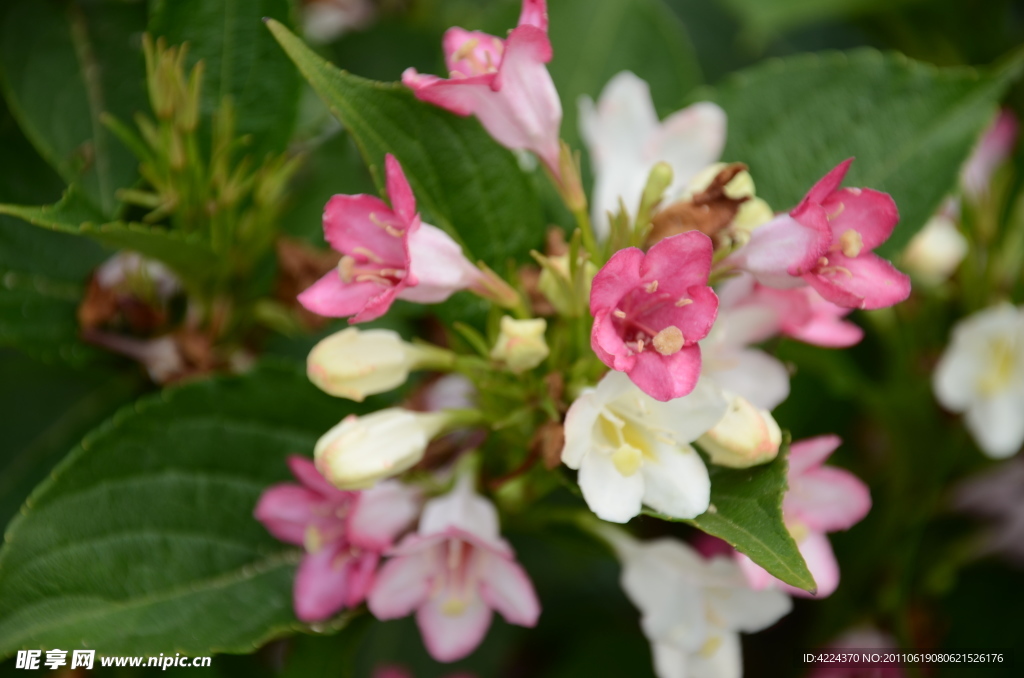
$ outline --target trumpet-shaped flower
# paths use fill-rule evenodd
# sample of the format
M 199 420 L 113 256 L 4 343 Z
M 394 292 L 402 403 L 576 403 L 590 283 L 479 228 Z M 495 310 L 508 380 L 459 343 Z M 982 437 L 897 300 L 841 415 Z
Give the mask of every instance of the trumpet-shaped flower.
M 874 254 L 872 250 L 887 240 L 898 220 L 897 208 L 890 195 L 869 189 L 839 187 L 853 159 L 849 159 L 836 167 L 815 184 L 796 208 L 753 231 L 748 243 L 726 259 L 726 264 L 753 273 L 759 282 L 771 287 L 788 288 L 809 284 L 826 300 L 846 308 L 876 309 L 890 306 L 907 298 L 910 291 L 909 277 L 894 268 L 891 263 Z
M 661 402 L 645 394 L 621 374 L 613 371 L 606 374 L 596 388 L 584 391 L 571 406 L 565 419 L 565 441 L 561 457 L 566 465 L 579 471 L 578 481 L 585 500 L 592 511 L 604 520 L 623 523 L 638 514 L 643 504 L 675 518 L 693 518 L 707 510 L 710 498 L 710 480 L 704 462 L 689 444 L 714 426 L 725 415 L 727 404 L 716 387 L 702 382 L 687 396 L 667 402 Z
M 839 468 L 824 466 L 825 462 L 842 441 L 836 436 L 826 435 L 797 442 L 791 446 L 787 479 L 789 487 L 783 501 L 784 519 L 800 550 L 817 585 L 816 597 L 826 597 L 835 591 L 839 581 L 839 568 L 826 533 L 848 529 L 865 517 L 871 506 L 871 501 L 867 486 L 851 473 Z M 775 585 L 794 595 L 808 597 L 809 593 L 786 584 L 776 579 L 744 555 L 736 555 L 752 586 L 759 589 Z
M 742 674 L 742 655 L 739 632 L 756 632 L 773 624 L 791 609 L 791 600 L 780 591 L 750 589 L 736 563 L 726 557 L 716 557 L 706 560 L 683 542 L 669 538 L 638 542 L 620 531 L 606 527 L 600 532 L 614 547 L 623 565 L 621 581 L 624 592 L 641 611 L 641 627 L 651 643 L 655 672 L 659 678 L 739 678 Z
M 626 373 L 639 388 L 657 400 L 666 401 L 686 395 L 696 386 L 701 368 L 701 354 L 697 342 L 708 334 L 716 318 L 718 299 L 707 283 L 712 259 L 712 243 L 706 235 L 698 232 L 687 232 L 661 240 L 646 253 L 636 248 L 623 249 L 616 253 L 593 279 L 590 307 L 594 320 L 591 337 L 592 348 L 601 360 L 612 369 Z
M 662 122 L 658 120 L 647 83 L 630 72 L 624 71 L 613 77 L 604 88 L 596 105 L 587 97 L 580 100 L 580 128 L 589 148 L 596 175 L 592 209 L 594 227 L 600 237 L 607 236 L 609 229 L 608 213 L 618 213 L 620 197 L 630 211 L 637 208 L 651 169 L 659 162 L 667 162 L 673 170 L 673 181 L 668 190 L 669 196 L 678 193 L 699 172 L 719 159 L 726 138 L 726 115 L 721 108 L 710 102 L 697 103 L 671 115 Z
M 1007 303 L 978 312 L 962 321 L 954 328 L 951 342 L 937 365 L 933 378 L 933 385 L 936 397 L 943 406 L 952 411 L 965 413 L 966 426 L 984 452 L 992 458 L 1004 458 L 1015 454 L 1024 442 L 1024 354 L 1024 312 Z
M 540 605 L 530 579 L 515 559 L 511 547 L 500 537 L 497 512 L 491 503 L 473 491 L 469 476 L 463 475 L 449 494 L 430 501 L 425 506 L 417 533 L 408 536 L 389 554 L 393 556 L 381 569 L 368 599 L 369 610 L 379 619 L 387 620 L 406 616 L 414 611 L 427 650 L 437 661 L 448 662 L 467 656 L 480 644 L 490 625 L 494 609 L 510 623 L 530 627 L 535 625 L 540 613 Z
M 455 411 L 446 411 L 425 413 L 390 407 L 364 416 L 349 415 L 320 438 L 315 447 L 314 454 L 317 468 L 334 486 L 344 489 L 360 489 L 371 487 L 378 481 L 405 471 L 420 461 L 430 441 L 446 429 L 452 421 Z
M 307 374 L 311 382 L 327 393 L 360 402 L 367 396 L 384 392 L 400 386 L 406 381 L 411 370 L 431 367 L 438 368 L 449 366 L 454 362 L 454 354 L 438 347 L 405 343 L 394 331 L 379 329 L 362 331 L 356 328 L 347 328 L 322 340 L 312 349 L 307 358 Z
M 298 569 L 294 587 L 294 605 L 297 617 L 308 622 L 323 620 L 343 608 L 356 606 L 364 600 L 372 585 L 381 553 L 390 548 L 396 538 L 412 524 L 419 510 L 419 500 L 416 492 L 396 482 L 385 482 L 366 492 L 348 492 L 336 489 L 316 469 L 310 460 L 294 455 L 287 461 L 299 484 L 283 483 L 266 489 L 253 512 L 273 536 L 283 541 L 305 547 L 306 553 Z
M 324 235 L 329 244 L 343 255 L 336 270 L 331 271 L 298 296 L 298 300 L 309 311 L 329 317 L 352 316 L 349 322 L 366 322 L 377 318 L 385 313 L 396 298 L 421 303 L 437 303 L 443 301 L 456 291 L 478 284 L 483 274 L 464 257 L 459 245 L 440 229 L 420 222 L 413 193 L 397 160 L 390 153 L 386 158 L 387 193 L 392 203 L 391 208 L 377 197 L 368 195 L 336 195 L 327 203 L 324 213 Z
M 555 175 L 559 174 L 559 131 L 562 115 L 561 102 L 545 65 L 553 57 L 548 32 L 546 0 L 524 0 L 518 25 L 505 40 L 485 33 L 453 27 L 444 34 L 443 45 L 450 79 L 418 73 L 413 67 L 403 72 L 402 81 L 420 99 L 462 116 L 475 115 L 492 137 L 507 148 L 532 150 Z

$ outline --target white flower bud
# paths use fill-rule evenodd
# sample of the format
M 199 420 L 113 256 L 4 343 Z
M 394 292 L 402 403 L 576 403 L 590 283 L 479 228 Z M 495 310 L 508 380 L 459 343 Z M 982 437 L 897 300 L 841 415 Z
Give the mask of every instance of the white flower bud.
M 967 254 L 969 247 L 968 241 L 957 229 L 953 220 L 945 214 L 940 213 L 933 216 L 926 224 L 911 240 L 903 254 L 902 264 L 911 274 L 926 284 L 935 285 L 942 283 L 951 276 Z
M 545 341 L 546 321 L 541 319 L 517 320 L 505 315 L 501 321 L 501 330 L 497 341 L 491 352 L 492 359 L 503 362 L 511 372 L 518 373 L 536 367 L 549 355 L 549 349 Z
M 744 468 L 768 462 L 777 456 L 781 442 L 781 430 L 768 410 L 758 409 L 743 397 L 731 395 L 730 405 L 726 413 L 719 423 L 696 441 L 708 455 L 712 462 L 719 465 L 734 468 Z
M 317 468 L 332 484 L 341 489 L 350 490 L 372 487 L 376 482 L 403 472 L 421 460 L 429 442 L 446 428 L 452 420 L 451 412 L 422 413 L 396 408 L 389 408 L 361 417 L 350 415 L 323 435 L 316 444 L 314 454 Z
M 389 330 L 360 330 L 356 328 L 347 328 L 322 340 L 312 349 L 307 359 L 307 373 L 310 380 L 322 390 L 332 395 L 360 402 L 367 396 L 388 391 L 403 384 L 411 370 L 425 368 L 441 368 L 450 366 L 455 357 L 449 352 L 436 347 L 415 345 L 404 342 L 397 333 Z

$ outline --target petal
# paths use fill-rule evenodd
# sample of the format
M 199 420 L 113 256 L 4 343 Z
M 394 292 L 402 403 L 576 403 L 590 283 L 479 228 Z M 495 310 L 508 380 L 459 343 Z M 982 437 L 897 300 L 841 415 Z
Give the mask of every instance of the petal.
M 835 435 L 822 435 L 792 443 L 788 458 L 789 468 L 788 475 L 792 478 L 802 475 L 811 470 L 819 468 L 839 446 L 842 442 L 841 438 Z
M 720 355 L 711 368 L 707 359 L 704 363 L 704 371 L 722 388 L 741 396 L 760 409 L 772 410 L 787 398 L 790 390 L 789 372 L 785 365 L 775 357 L 757 349 L 745 349 L 729 352 L 725 355 Z
M 372 282 L 365 282 L 346 284 L 340 278 L 338 271 L 332 269 L 315 283 L 296 297 L 304 308 L 319 315 L 329 317 L 344 317 L 358 314 L 378 295 L 386 288 Z
M 873 250 L 889 238 L 899 219 L 898 209 L 895 202 L 889 194 L 870 189 L 846 188 L 833 193 L 821 204 L 830 216 L 830 226 L 835 239 L 840 238 L 847 230 L 853 230 L 861 236 L 861 245 L 864 250 Z
M 653 663 L 657 678 L 693 678 L 690 669 L 689 654 L 666 642 L 657 642 L 652 640 L 651 644 Z
M 350 323 L 359 323 L 372 321 L 382 316 L 387 312 L 399 293 L 404 290 L 411 276 L 407 276 L 405 280 L 401 281 L 396 285 L 392 287 L 383 287 L 375 285 L 378 291 L 376 295 L 370 298 L 364 308 L 351 318 L 349 320 Z M 373 285 L 373 283 L 359 283 L 362 284 L 368 284 Z
M 429 600 L 418 609 L 416 620 L 428 652 L 438 662 L 451 662 L 462 658 L 473 652 L 483 640 L 491 623 L 492 611 L 478 596 L 474 596 L 464 611 L 458 615 L 447 614 L 441 607 L 443 598 L 438 596 Z
M 858 344 L 864 336 L 863 330 L 854 323 L 832 314 L 816 313 L 805 323 L 798 326 L 785 328 L 784 334 L 808 344 L 831 348 L 844 348 Z
M 441 533 L 455 527 L 486 542 L 496 544 L 501 543 L 497 510 L 489 500 L 476 493 L 473 488 L 473 480 L 469 474 L 463 474 L 458 479 L 452 491 L 429 501 L 425 505 L 418 529 L 419 534 L 426 535 Z M 503 545 L 497 548 L 505 549 L 508 547 Z
M 640 269 L 645 260 L 645 254 L 638 248 L 631 247 L 617 251 L 594 277 L 591 290 L 590 307 L 592 314 L 596 317 L 598 313 L 611 312 L 621 301 L 624 296 L 640 284 Z
M 691 665 L 689 678 L 741 678 L 743 665 L 741 640 L 736 632 L 721 631 L 710 639 L 714 642 L 714 651 L 709 657 L 698 653 L 690 656 Z
M 683 189 L 698 172 L 719 160 L 725 144 L 727 115 L 718 105 L 710 102 L 698 102 L 667 117 L 647 142 L 645 149 L 649 157 L 669 163 L 673 170 L 673 188 Z
M 690 303 L 678 306 L 674 303 L 662 303 L 634 316 L 639 322 L 655 329 L 661 329 L 671 326 L 677 327 L 683 335 L 685 345 L 689 347 L 707 336 L 715 323 L 718 310 L 718 297 L 711 288 L 700 283 L 683 289 L 670 290 L 656 294 L 666 302 L 674 302 L 676 297 L 688 299 Z M 662 286 L 658 285 L 658 290 L 662 290 Z
M 981 139 L 962 169 L 961 180 L 965 193 L 976 198 L 987 190 L 992 175 L 997 167 L 1009 157 L 1013 150 L 1016 140 L 1018 129 L 1017 119 L 1011 109 L 1003 109 L 995 121 L 984 133 Z
M 343 498 L 351 494 L 336 488 L 325 478 L 318 471 L 312 459 L 298 455 L 290 455 L 287 460 L 289 468 L 294 476 L 306 487 L 318 493 L 326 498 Z
M 967 426 L 983 452 L 992 458 L 1000 459 L 1009 457 L 1019 451 L 1024 439 L 1024 393 L 1019 388 L 990 397 L 983 397 L 975 400 L 967 409 L 965 420 Z
M 464 255 L 462 249 L 447 233 L 429 224 L 423 224 L 410 234 L 408 241 L 410 256 L 410 269 L 416 280 L 416 285 L 407 287 L 399 294 L 399 298 L 419 303 L 440 303 L 457 291 L 468 288 L 481 278 L 480 272 Z
M 599 517 L 610 522 L 624 523 L 640 513 L 644 491 L 644 481 L 641 473 L 636 473 L 630 476 L 624 476 L 617 470 L 608 454 L 593 450 L 582 459 L 579 470 L 578 483 L 589 508 Z
M 376 196 L 361 195 L 335 195 L 329 200 L 324 209 L 323 219 L 325 239 L 336 250 L 348 255 L 359 257 L 362 250 L 369 250 L 381 261 L 400 266 L 405 258 L 401 237 L 397 237 L 391 233 L 402 233 L 409 224 Z
M 600 406 L 596 401 L 594 389 L 587 389 L 573 402 L 566 414 L 564 425 L 564 444 L 561 456 L 562 461 L 571 468 L 578 470 L 583 459 L 592 449 L 594 445 L 594 430 L 600 411 Z
M 735 558 L 750 588 L 756 591 L 764 590 L 778 583 L 777 579 L 760 566 L 753 562 L 747 555 L 737 552 Z
M 594 314 L 594 321 L 591 332 L 591 348 L 603 363 L 614 370 L 627 371 L 633 368 L 636 362 L 636 358 L 632 351 L 626 347 L 622 338 L 611 317 L 610 312 L 606 311 Z
M 780 215 L 770 222 L 759 227 L 753 231 L 748 242 L 725 260 L 727 264 L 753 274 L 758 281 L 771 287 L 793 287 L 800 283 L 786 280 L 801 271 L 810 270 L 831 245 L 832 235 L 826 224 L 814 222 L 809 226 L 787 215 Z
M 728 402 L 714 382 L 702 378 L 690 394 L 664 403 L 641 396 L 631 412 L 634 419 L 643 423 L 646 427 L 670 434 L 677 443 L 682 444 L 694 441 L 717 424 L 727 412 Z M 623 409 L 624 402 L 620 401 L 617 405 Z
M 292 484 L 278 484 L 265 490 L 255 508 L 254 517 L 262 523 L 267 530 L 279 540 L 300 546 L 304 544 L 307 526 L 317 519 L 317 509 L 323 505 L 324 501 L 321 495 L 305 487 Z
M 632 369 L 627 370 L 628 376 L 641 390 L 657 400 L 666 401 L 686 395 L 694 389 L 700 376 L 701 365 L 700 348 L 696 345 L 684 347 L 673 355 L 663 356 L 655 351 L 646 351 L 637 355 Z
M 799 549 L 804 558 L 808 568 L 815 580 L 817 587 L 817 593 L 812 595 L 808 592 L 788 586 L 784 587 L 792 594 L 801 597 L 825 598 L 834 592 L 838 586 L 840 574 L 838 565 L 832 548 L 827 536 L 823 533 L 811 532 L 799 543 Z
M 910 293 L 910 278 L 898 270 L 888 261 L 872 253 L 862 253 L 859 257 L 849 258 L 834 252 L 829 254 L 829 265 L 802 276 L 821 296 L 837 305 L 851 308 L 874 309 L 889 307 L 906 299 Z
M 481 550 L 480 576 L 481 576 L 480 594 L 487 605 L 497 611 L 510 623 L 528 627 L 534 627 L 540 614 L 540 604 L 531 581 L 522 567 L 511 559 Z
M 387 192 L 395 213 L 407 226 L 416 216 L 416 206 L 415 197 L 399 162 L 392 154 L 388 153 L 385 159 Z
M 854 158 L 849 158 L 839 164 L 831 170 L 811 188 L 799 205 L 797 209 L 807 204 L 821 204 L 834 192 L 839 188 Z
M 349 540 L 354 544 L 362 548 L 377 551 L 383 551 L 389 548 L 397 537 L 411 526 L 419 512 L 418 494 L 411 488 L 405 486 L 397 481 L 384 481 L 372 488 L 361 492 L 347 517 L 346 527 Z
M 478 31 L 470 31 L 457 27 L 447 29 L 443 37 L 443 49 L 448 70 L 454 77 L 470 77 L 486 73 L 489 67 L 495 67 L 501 63 L 504 46 L 504 41 L 497 37 Z M 467 53 L 465 48 L 470 48 Z
M 760 631 L 772 625 L 792 609 L 791 601 L 787 595 L 773 588 L 757 590 L 743 586 L 744 574 L 743 567 L 738 559 L 728 558 L 714 558 L 709 565 L 714 575 L 720 576 L 727 585 L 709 587 L 707 593 L 707 603 L 712 617 L 719 620 L 718 625 L 732 630 L 750 633 Z M 767 576 L 774 581 L 774 577 Z
M 657 444 L 652 451 L 655 458 L 644 462 L 641 470 L 644 480 L 643 503 L 658 511 L 675 518 L 687 519 L 695 517 L 707 511 L 710 500 L 710 480 L 706 466 L 695 450 L 687 445 L 682 449 L 675 446 Z
M 532 25 L 546 32 L 548 29 L 548 22 L 547 5 L 546 0 L 524 0 L 517 25 Z
M 657 281 L 659 291 L 663 290 L 679 296 L 685 296 L 691 287 L 707 285 L 713 254 L 713 243 L 707 235 L 698 231 L 689 231 L 662 239 L 650 249 L 642 261 L 640 268 L 641 281 L 646 283 Z
M 865 517 L 871 507 L 871 499 L 867 486 L 848 470 L 832 467 L 819 467 L 805 472 L 791 481 L 789 490 L 784 499 L 784 508 L 787 518 L 792 517 L 815 531 L 828 532 L 848 529 Z
M 413 554 L 391 558 L 378 571 L 375 583 L 368 596 L 367 602 L 369 609 L 377 619 L 386 620 L 404 617 L 425 603 L 428 599 L 433 581 L 438 574 L 435 568 L 439 555 L 430 549 Z
M 352 577 L 363 565 L 347 555 L 347 544 L 339 542 L 325 547 L 315 553 L 306 555 L 299 566 L 296 576 L 294 590 L 294 605 L 296 614 L 301 620 L 309 622 L 323 620 L 334 614 L 354 598 L 360 600 L 366 595 L 366 577 Z M 370 559 L 371 568 L 376 565 L 376 554 L 368 554 L 363 556 Z

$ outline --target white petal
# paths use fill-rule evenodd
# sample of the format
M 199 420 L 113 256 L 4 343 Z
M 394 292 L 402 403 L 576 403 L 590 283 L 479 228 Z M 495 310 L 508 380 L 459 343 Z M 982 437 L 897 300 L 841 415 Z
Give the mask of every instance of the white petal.
M 770 588 L 755 590 L 746 586 L 745 578 L 738 563 L 728 558 L 715 558 L 709 566 L 717 576 L 728 577 L 729 585 L 710 587 L 707 592 L 707 600 L 713 616 L 724 628 L 737 631 L 750 632 L 759 631 L 773 624 L 790 611 L 792 606 L 790 598 L 783 592 Z
M 611 522 L 624 523 L 640 513 L 642 505 L 641 499 L 644 495 L 644 478 L 640 472 L 628 477 L 621 474 L 614 465 L 609 455 L 603 452 L 593 451 L 584 457 L 579 467 L 578 484 L 589 507 L 598 517 Z
M 728 352 L 713 364 L 708 374 L 720 387 L 741 396 L 760 409 L 772 410 L 788 397 L 790 386 L 789 373 L 784 364 L 776 358 L 758 349 L 742 349 Z
M 677 190 L 685 187 L 698 172 L 719 159 L 726 140 L 726 114 L 718 105 L 708 102 L 699 102 L 668 116 L 647 143 L 647 155 L 658 161 L 664 161 L 671 165 L 674 173 L 673 188 Z
M 579 469 L 583 459 L 594 448 L 594 430 L 600 411 L 594 389 L 587 389 L 574 401 L 567 412 L 564 424 L 565 441 L 561 457 L 563 462 L 572 469 Z
M 707 510 L 710 499 L 710 481 L 707 469 L 702 459 L 693 448 L 687 446 L 683 449 L 673 446 L 658 444 L 652 450 L 655 460 L 645 460 L 641 470 L 644 480 L 643 503 L 652 508 L 675 518 L 694 518 Z
M 498 515 L 492 502 L 474 492 L 471 475 L 466 473 L 460 476 L 451 492 L 427 502 L 422 513 L 418 530 L 421 535 L 439 534 L 452 526 L 469 532 L 490 543 L 501 542 Z
M 696 653 L 690 656 L 690 678 L 742 678 L 742 647 L 738 633 L 722 632 L 709 639 L 710 643 L 710 654 Z
M 991 398 L 979 399 L 970 405 L 965 418 L 966 425 L 984 452 L 992 458 L 1007 458 L 1016 453 L 1024 442 L 1024 394 L 1019 389 Z
M 651 429 L 661 429 L 667 432 L 679 443 L 686 443 L 694 441 L 717 424 L 727 412 L 728 402 L 715 383 L 706 379 L 700 379 L 692 392 L 686 396 L 665 402 L 657 401 L 636 389 L 642 401 L 633 411 L 643 413 L 638 421 L 645 421 Z
M 688 654 L 666 643 L 651 642 L 654 669 L 658 678 L 690 678 Z

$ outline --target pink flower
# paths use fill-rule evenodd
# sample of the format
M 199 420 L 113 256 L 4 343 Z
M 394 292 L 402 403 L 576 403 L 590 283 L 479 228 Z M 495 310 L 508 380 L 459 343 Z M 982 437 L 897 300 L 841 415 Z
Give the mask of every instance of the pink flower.
M 474 493 L 469 476 L 462 476 L 451 493 L 428 502 L 424 509 L 417 534 L 407 536 L 389 555 L 395 556 L 382 567 L 368 598 L 369 609 L 380 620 L 403 617 L 416 610 L 416 619 L 428 651 L 437 661 L 450 662 L 465 657 L 479 645 L 489 628 L 493 610 L 497 610 L 509 623 L 530 627 L 535 626 L 541 608 L 528 576 L 516 562 L 511 548 L 499 535 L 497 511 L 490 502 Z
M 491 136 L 507 148 L 532 150 L 557 177 L 559 162 L 559 130 L 562 114 L 560 101 L 545 64 L 553 57 L 547 33 L 546 0 L 524 0 L 518 25 L 505 40 L 485 33 L 453 27 L 446 32 L 443 43 L 450 79 L 421 74 L 411 67 L 403 73 L 402 82 L 412 89 L 417 98 L 462 116 L 475 115 Z
M 966 194 L 976 199 L 987 191 L 995 170 L 1011 155 L 1018 136 L 1018 121 L 1011 109 L 1003 109 L 984 134 L 962 169 L 961 184 Z
M 349 322 L 366 322 L 377 318 L 385 313 L 396 298 L 422 303 L 437 303 L 443 301 L 456 291 L 471 287 L 481 279 L 481 273 L 464 256 L 459 245 L 440 229 L 420 222 L 414 196 L 398 161 L 389 153 L 386 157 L 387 193 L 393 205 L 389 207 L 377 197 L 368 195 L 336 195 L 327 203 L 324 213 L 324 234 L 331 247 L 343 254 L 337 269 L 328 273 L 298 296 L 298 301 L 311 312 L 330 317 L 353 316 Z
M 853 474 L 842 469 L 823 466 L 824 462 L 842 442 L 836 435 L 824 435 L 794 443 L 790 448 L 788 478 L 789 489 L 783 500 L 784 519 L 817 583 L 816 597 L 823 598 L 835 591 L 839 581 L 839 568 L 826 533 L 848 529 L 865 517 L 871 506 L 871 500 L 867 487 Z M 793 595 L 809 597 L 809 593 L 780 582 L 744 555 L 736 555 L 752 587 L 759 589 L 775 584 Z
M 589 305 L 594 319 L 591 337 L 592 348 L 601 360 L 612 369 L 625 372 L 640 389 L 657 400 L 666 401 L 686 395 L 693 390 L 701 371 L 701 354 L 697 342 L 708 334 L 716 317 L 719 299 L 707 284 L 711 263 L 713 246 L 709 237 L 695 230 L 666 238 L 655 245 L 645 254 L 637 248 L 627 248 L 616 253 L 594 277 Z
M 352 492 L 335 489 L 316 469 L 312 461 L 300 456 L 292 456 L 287 460 L 293 474 L 302 484 L 283 483 L 267 488 L 258 502 L 254 514 L 277 539 L 305 547 L 307 553 L 299 566 L 294 589 L 294 608 L 299 619 L 309 622 L 325 619 L 341 609 L 357 605 L 365 599 L 373 583 L 381 553 L 390 548 L 397 536 L 411 525 L 419 509 L 416 493 L 397 482 L 384 482 L 367 491 Z
M 809 284 L 827 300 L 842 307 L 868 309 L 887 307 L 906 299 L 910 291 L 909 277 L 895 269 L 890 262 L 874 254 L 872 250 L 887 240 L 898 221 L 898 211 L 890 195 L 869 189 L 839 187 L 853 159 L 842 162 L 815 184 L 796 208 L 753 231 L 747 244 L 726 260 L 726 264 L 753 273 L 760 283 L 773 287 L 788 288 Z

